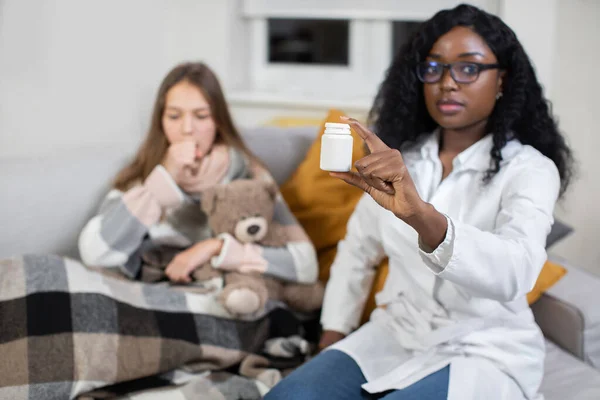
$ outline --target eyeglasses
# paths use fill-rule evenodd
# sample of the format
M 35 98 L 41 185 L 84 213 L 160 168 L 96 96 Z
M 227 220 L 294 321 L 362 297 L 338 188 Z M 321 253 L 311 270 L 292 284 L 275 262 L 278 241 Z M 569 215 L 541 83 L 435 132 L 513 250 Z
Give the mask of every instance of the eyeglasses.
M 419 80 L 424 83 L 435 83 L 441 80 L 444 73 L 445 69 L 449 69 L 453 80 L 458 83 L 471 83 L 477 80 L 481 71 L 491 69 L 495 69 L 500 68 L 500 64 L 484 64 L 472 62 L 456 62 L 447 64 L 433 61 L 426 61 L 418 64 L 416 70 Z

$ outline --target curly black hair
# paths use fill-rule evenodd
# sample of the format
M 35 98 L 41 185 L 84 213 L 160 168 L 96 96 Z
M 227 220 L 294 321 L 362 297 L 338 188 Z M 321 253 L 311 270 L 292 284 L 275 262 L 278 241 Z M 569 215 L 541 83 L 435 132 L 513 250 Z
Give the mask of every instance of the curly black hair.
M 369 114 L 369 123 L 388 146 L 401 150 L 418 144 L 420 140 L 433 131 L 437 125 L 426 110 L 422 84 L 417 77 L 414 66 L 425 59 L 438 38 L 457 26 L 468 26 L 484 39 L 497 58 L 499 63 L 506 72 L 503 87 L 503 95 L 497 103 L 488 120 L 487 131 L 493 133 L 492 163 L 483 180 L 487 184 L 500 169 L 501 150 L 509 139 L 509 132 L 524 144 L 531 145 L 554 162 L 558 169 L 561 181 L 561 196 L 566 190 L 573 175 L 573 158 L 572 153 L 558 129 L 556 121 L 552 117 L 548 101 L 544 98 L 542 89 L 529 58 L 513 31 L 499 18 L 470 5 L 461 4 L 455 8 L 438 12 L 429 20 L 423 23 L 406 44 L 399 49 L 379 89 Z

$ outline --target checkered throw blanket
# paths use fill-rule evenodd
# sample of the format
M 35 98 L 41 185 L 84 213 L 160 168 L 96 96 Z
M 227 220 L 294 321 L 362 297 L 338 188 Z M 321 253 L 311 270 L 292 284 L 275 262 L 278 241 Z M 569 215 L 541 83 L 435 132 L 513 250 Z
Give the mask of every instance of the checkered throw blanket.
M 165 398 L 221 400 L 257 398 L 281 378 L 280 371 L 264 355 L 265 344 L 273 333 L 271 312 L 246 320 L 235 320 L 209 295 L 195 293 L 180 287 L 147 284 L 115 277 L 103 272 L 90 269 L 75 261 L 55 256 L 28 255 L 0 261 L 0 399 L 80 399 L 121 398 L 143 400 L 145 392 L 165 392 Z M 290 343 L 277 342 L 272 347 L 276 356 L 289 347 Z M 296 338 L 293 344 L 307 353 L 305 340 Z

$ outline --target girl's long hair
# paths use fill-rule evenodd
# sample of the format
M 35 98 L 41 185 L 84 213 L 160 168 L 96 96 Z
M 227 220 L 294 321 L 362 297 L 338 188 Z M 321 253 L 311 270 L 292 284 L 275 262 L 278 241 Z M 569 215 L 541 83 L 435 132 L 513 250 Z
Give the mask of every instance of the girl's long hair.
M 169 145 L 162 126 L 162 119 L 165 108 L 166 96 L 169 90 L 180 82 L 185 81 L 197 87 L 209 102 L 211 112 L 217 128 L 216 141 L 232 146 L 247 155 L 249 159 L 257 161 L 245 144 L 233 122 L 219 80 L 210 68 L 203 63 L 197 62 L 189 62 L 178 65 L 169 72 L 160 85 L 153 108 L 151 123 L 145 139 L 131 163 L 119 172 L 114 182 L 114 188 L 121 190 L 126 190 L 135 182 L 145 180 L 154 168 L 163 160 Z

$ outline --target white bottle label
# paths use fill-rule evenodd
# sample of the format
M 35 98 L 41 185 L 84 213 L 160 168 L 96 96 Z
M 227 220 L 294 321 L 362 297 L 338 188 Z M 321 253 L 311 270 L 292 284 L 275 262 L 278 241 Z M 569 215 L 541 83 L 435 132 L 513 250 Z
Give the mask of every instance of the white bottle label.
M 352 160 L 353 140 L 351 135 L 331 135 L 323 134 L 321 141 L 320 168 L 325 171 L 340 172 L 346 172 L 351 170 L 352 164 Z

